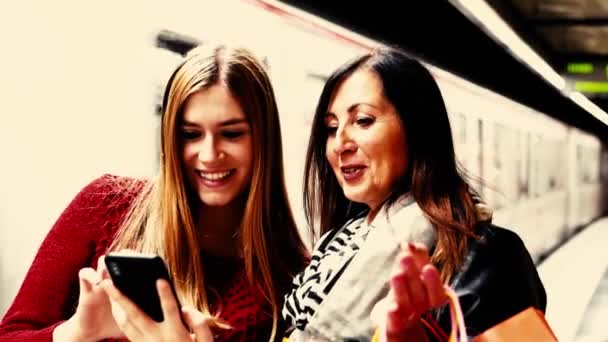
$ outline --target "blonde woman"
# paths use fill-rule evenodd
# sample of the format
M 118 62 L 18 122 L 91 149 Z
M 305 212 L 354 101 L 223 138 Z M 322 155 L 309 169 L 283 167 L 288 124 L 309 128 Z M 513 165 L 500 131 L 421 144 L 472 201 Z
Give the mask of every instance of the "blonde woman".
M 207 340 L 210 326 L 216 341 L 272 340 L 282 335 L 284 327 L 279 322 L 279 309 L 293 276 L 305 266 L 307 253 L 297 231 L 288 202 L 284 181 L 280 124 L 273 89 L 263 65 L 248 50 L 216 46 L 195 48 L 171 76 L 165 91 L 161 129 L 161 162 L 158 176 L 151 180 L 138 180 L 109 175 L 99 178 L 84 188 L 64 211 L 42 244 L 17 296 L 0 324 L 0 341 L 19 340 L 91 341 L 125 337 L 131 340 L 178 340 L 180 336 L 187 340 Z M 166 283 L 159 283 L 158 288 L 165 312 L 165 321 L 158 323 L 154 322 L 117 291 L 106 278 L 100 258 L 109 251 L 126 249 L 158 254 L 165 260 L 175 284 L 178 299 L 186 308 L 183 315 L 194 335 L 178 322 L 180 313 Z M 114 317 L 110 303 L 114 303 Z

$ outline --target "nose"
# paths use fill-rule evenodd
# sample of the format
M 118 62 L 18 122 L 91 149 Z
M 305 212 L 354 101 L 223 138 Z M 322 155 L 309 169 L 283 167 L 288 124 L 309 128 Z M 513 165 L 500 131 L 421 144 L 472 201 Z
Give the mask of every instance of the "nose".
M 350 133 L 348 126 L 342 126 L 344 127 L 339 127 L 337 131 L 335 137 L 332 142 L 332 149 L 334 153 L 338 155 L 338 156 L 348 152 L 355 152 L 357 149 L 357 145 L 353 139 Z
M 215 141 L 212 137 L 207 137 L 206 139 L 202 139 L 199 144 L 198 157 L 200 161 L 204 163 L 207 162 L 212 162 L 220 158 L 222 154 L 217 145 Z

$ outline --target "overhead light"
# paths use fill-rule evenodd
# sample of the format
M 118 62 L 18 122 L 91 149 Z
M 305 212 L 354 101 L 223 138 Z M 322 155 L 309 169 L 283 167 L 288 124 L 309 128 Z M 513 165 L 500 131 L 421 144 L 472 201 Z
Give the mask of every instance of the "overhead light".
M 513 56 L 526 64 L 548 82 L 561 92 L 565 91 L 566 83 L 562 76 L 559 74 L 538 55 L 529 45 L 525 43 L 485 0 L 449 0 L 452 4 L 458 8 L 470 19 L 475 22 L 500 44 L 506 49 L 511 51 Z
M 599 107 L 591 101 L 580 92 L 572 92 L 569 94 L 569 98 L 583 108 L 593 116 L 600 121 L 606 125 L 608 125 L 608 115 Z
M 476 23 L 507 50 L 511 51 L 512 55 L 526 64 L 535 72 L 551 84 L 563 94 L 604 124 L 608 126 L 608 114 L 581 93 L 577 91 L 572 91 L 571 87 L 567 85 L 566 81 L 527 44 L 511 28 L 496 12 L 485 0 L 449 0 L 452 4 L 458 8 L 471 20 Z M 588 69 L 588 65 L 583 67 Z

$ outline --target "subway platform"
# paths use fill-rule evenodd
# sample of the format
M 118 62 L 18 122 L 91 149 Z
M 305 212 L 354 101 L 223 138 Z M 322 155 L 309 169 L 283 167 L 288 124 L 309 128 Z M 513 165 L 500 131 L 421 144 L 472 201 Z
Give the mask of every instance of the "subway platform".
M 576 235 L 538 266 L 539 273 L 547 291 L 548 300 L 546 318 L 554 331 L 560 342 L 608 342 L 608 217 L 603 217 L 593 222 Z

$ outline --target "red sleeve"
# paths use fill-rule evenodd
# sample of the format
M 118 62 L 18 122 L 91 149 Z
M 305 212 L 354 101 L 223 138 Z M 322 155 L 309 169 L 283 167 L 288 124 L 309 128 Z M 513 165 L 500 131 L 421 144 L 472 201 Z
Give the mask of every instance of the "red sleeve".
M 96 266 L 98 256 L 104 253 L 120 221 L 126 212 L 129 202 L 117 196 L 116 188 L 122 180 L 117 177 L 105 175 L 93 181 L 81 190 L 59 217 L 42 243 L 16 297 L 0 323 L 0 341 L 51 341 L 53 329 L 60 323 L 69 318 L 74 312 L 78 297 L 78 272 L 82 267 Z

